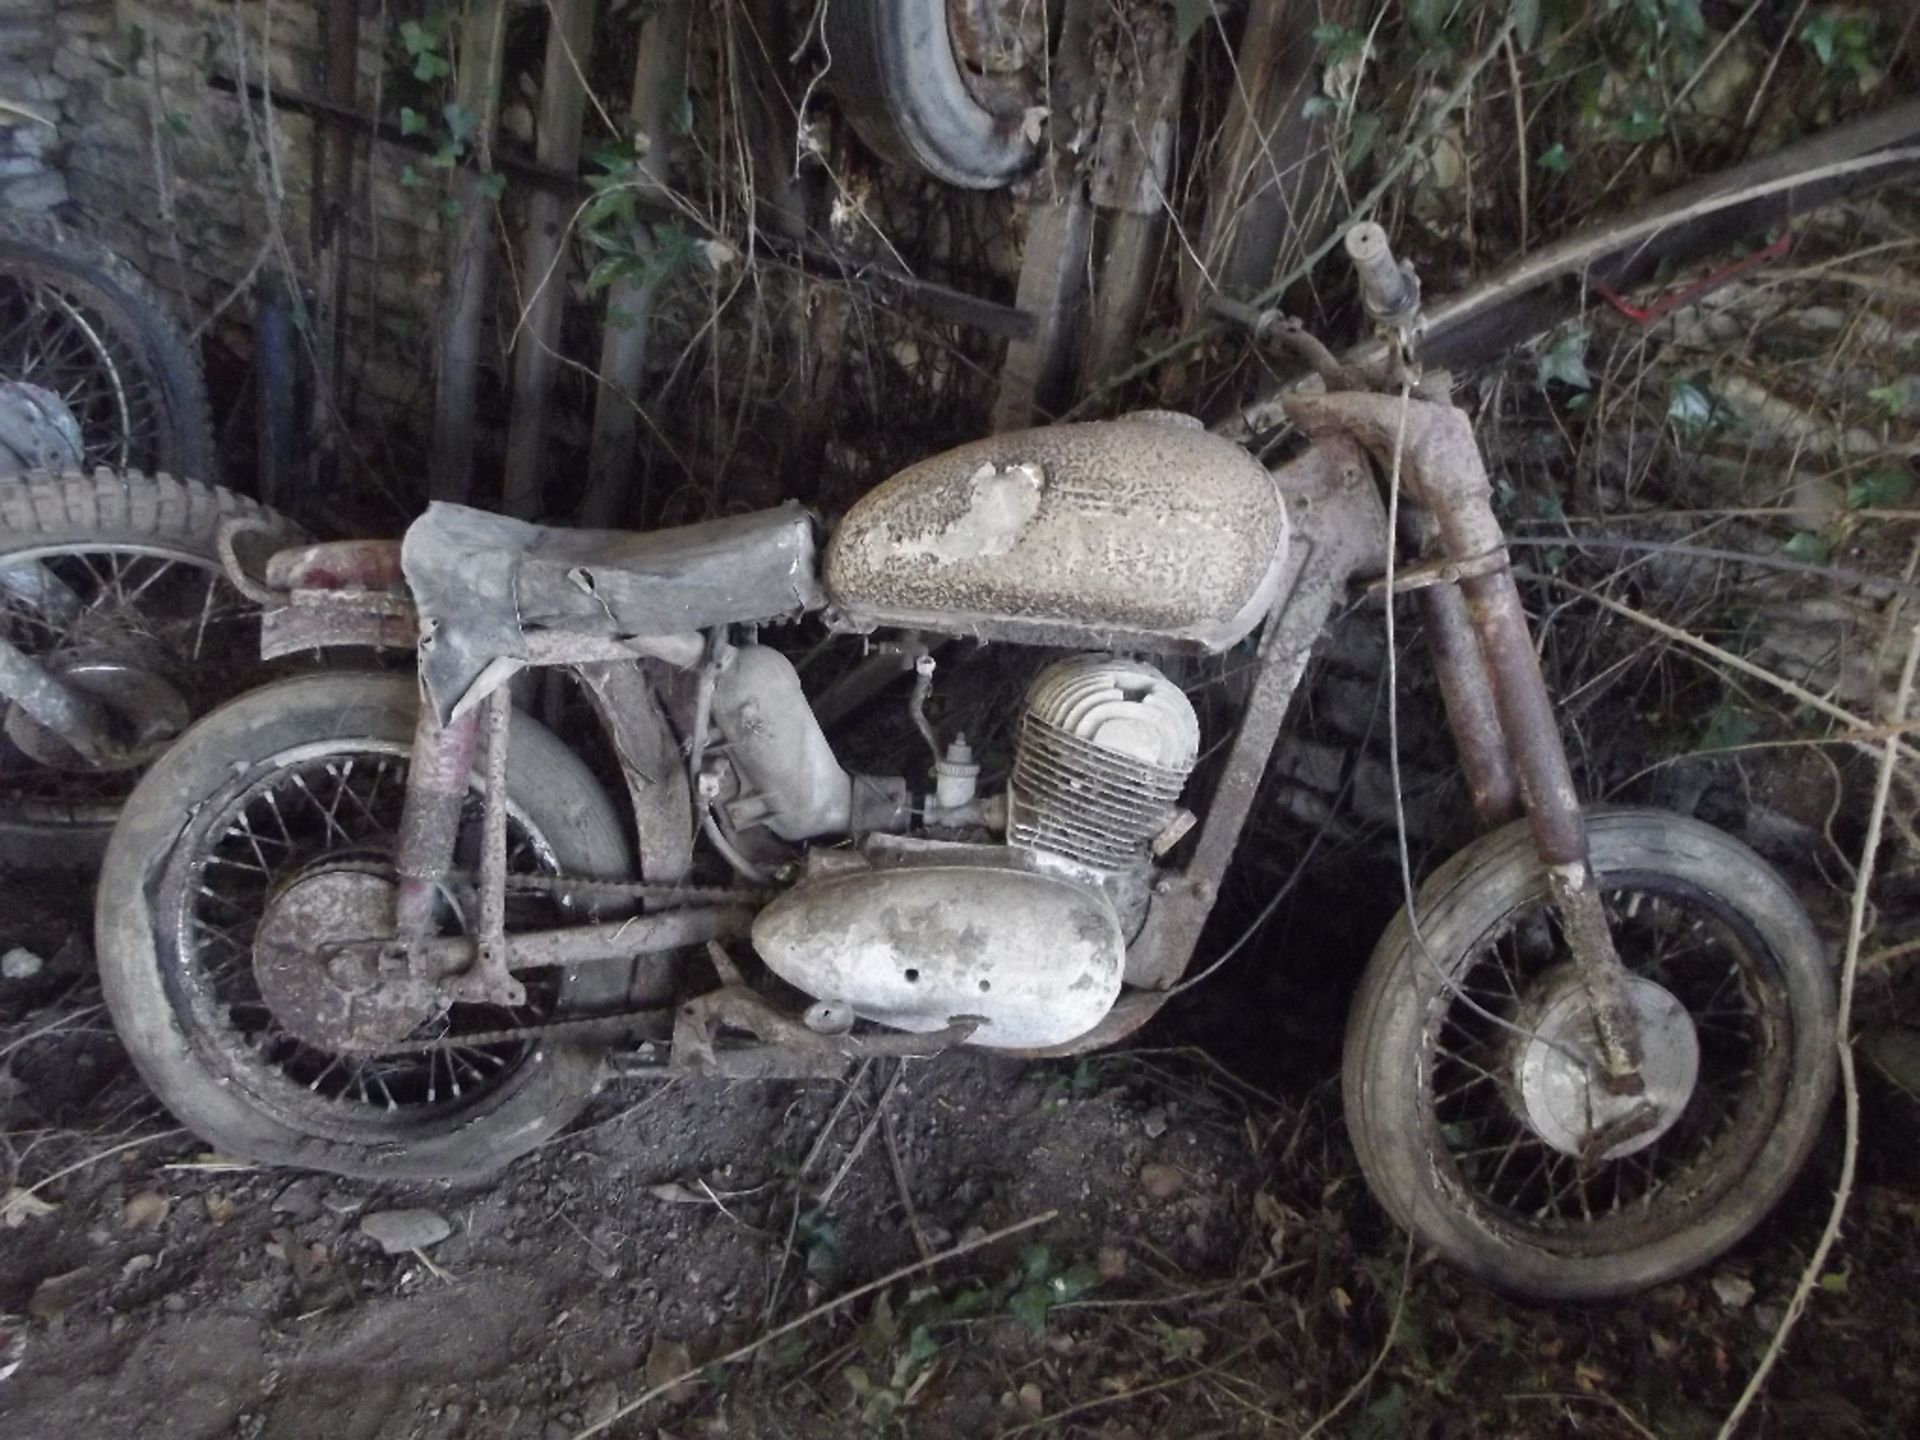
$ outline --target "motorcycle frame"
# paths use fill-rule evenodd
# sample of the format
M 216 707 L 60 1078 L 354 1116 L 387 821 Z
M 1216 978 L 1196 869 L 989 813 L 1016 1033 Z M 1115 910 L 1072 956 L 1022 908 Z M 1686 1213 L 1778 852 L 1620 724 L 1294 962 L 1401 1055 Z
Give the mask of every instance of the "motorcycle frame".
M 1432 554 L 1395 576 L 1395 591 L 1419 591 L 1441 694 L 1477 817 L 1488 829 L 1525 815 L 1596 1015 L 1609 1084 L 1632 1094 L 1638 1079 L 1637 1034 L 1619 989 L 1623 980 L 1588 862 L 1585 825 L 1469 420 L 1450 405 L 1364 391 L 1298 398 L 1288 411 L 1313 444 L 1274 472 L 1294 523 L 1277 599 L 1258 643 L 1246 700 L 1183 863 L 1158 872 L 1145 924 L 1126 954 L 1127 990 L 1102 1022 L 1072 1042 L 1028 1055 L 1074 1054 L 1111 1044 L 1136 1030 L 1163 1005 L 1195 955 L 1315 642 L 1356 579 L 1375 581 L 1386 572 L 1390 536 L 1376 466 L 1394 471 L 1404 494 L 1403 533 Z M 513 935 L 504 930 L 505 755 L 512 708 L 504 686 L 441 725 L 424 705 L 417 725 L 397 857 L 396 937 L 380 967 L 462 996 L 516 1003 L 519 969 L 635 959 L 745 934 L 753 907 L 713 906 Z M 547 636 L 535 662 L 565 666 L 580 679 L 612 741 L 635 806 L 644 880 L 682 880 L 692 863 L 692 800 L 683 757 L 634 648 L 596 637 Z M 391 582 L 394 555 L 323 545 L 281 557 L 274 571 L 291 593 L 264 626 L 270 652 L 296 648 L 306 633 L 394 635 L 392 595 L 371 596 L 359 581 Z M 439 940 L 428 934 L 433 896 L 450 864 L 484 721 L 486 791 L 479 935 Z M 764 1004 L 762 1035 L 780 1048 L 798 1048 L 792 1025 Z M 725 1020 L 740 1025 L 751 993 L 729 983 L 730 961 L 722 969 Z M 844 1035 L 812 1059 L 843 1060 L 860 1046 Z M 928 1050 L 965 1041 L 959 1034 L 918 1038 Z

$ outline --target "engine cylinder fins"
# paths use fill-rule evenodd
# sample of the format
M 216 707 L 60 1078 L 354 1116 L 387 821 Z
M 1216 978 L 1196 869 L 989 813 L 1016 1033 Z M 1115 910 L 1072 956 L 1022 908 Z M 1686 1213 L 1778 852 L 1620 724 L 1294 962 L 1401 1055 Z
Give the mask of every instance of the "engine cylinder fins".
M 1141 864 L 1151 842 L 1167 825 L 1199 752 L 1199 720 L 1183 691 L 1152 666 L 1107 655 L 1081 655 L 1059 661 L 1042 671 L 1029 690 L 1019 732 L 1011 782 L 1008 839 L 1015 846 L 1064 856 L 1098 869 L 1125 870 Z

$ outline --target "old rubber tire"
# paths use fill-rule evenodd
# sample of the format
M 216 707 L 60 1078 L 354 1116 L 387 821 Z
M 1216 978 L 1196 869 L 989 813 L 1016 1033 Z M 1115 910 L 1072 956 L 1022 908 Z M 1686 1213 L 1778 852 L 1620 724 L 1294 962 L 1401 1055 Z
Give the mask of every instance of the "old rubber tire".
M 122 452 L 102 449 L 107 439 L 96 426 L 83 423 L 86 463 L 169 473 L 212 483 L 220 478 L 214 428 L 199 360 L 170 312 L 146 281 L 126 261 L 103 246 L 43 215 L 0 214 L 0 289 L 27 283 L 55 290 L 82 312 L 130 378 L 138 378 L 155 409 L 150 433 L 128 438 Z M 30 379 L 34 377 L 0 373 L 1 379 Z M 0 354 L 1 373 L 9 358 Z
M 991 189 L 1004 186 L 1032 165 L 1038 148 L 1023 136 L 1021 115 L 996 115 L 977 101 L 963 79 L 948 30 L 947 0 L 829 0 L 823 25 L 829 64 L 827 78 L 842 111 L 865 144 L 883 158 L 962 188 Z
M 373 1179 L 468 1180 L 486 1177 L 565 1127 L 590 1097 L 600 1076 L 603 1046 L 555 1041 L 539 1043 L 508 1077 L 466 1108 L 421 1117 L 408 1128 L 382 1127 L 364 1137 L 304 1122 L 222 1057 L 217 1043 L 194 1022 L 174 949 L 155 933 L 155 899 L 176 847 L 192 832 L 195 814 L 250 773 L 269 774 L 268 761 L 305 745 L 360 740 L 406 746 L 415 724 L 417 683 L 413 676 L 356 673 L 306 676 L 274 683 L 228 704 L 194 726 L 145 776 L 124 809 L 103 864 L 96 909 L 96 942 L 104 994 L 118 1034 L 154 1093 L 183 1124 L 223 1152 L 258 1161 Z M 583 763 L 549 732 L 524 715 L 515 715 L 508 765 L 510 799 L 569 875 L 619 879 L 630 875 L 628 849 L 617 812 Z M 570 974 L 565 999 L 569 1008 L 610 1009 L 625 999 L 626 966 L 585 966 Z
M 170 476 L 101 469 L 90 474 L 38 472 L 0 478 L 0 568 L 110 551 L 148 555 L 212 573 L 222 570 L 217 540 L 222 526 L 232 520 L 258 521 L 268 528 L 244 537 L 243 560 L 261 563 L 277 549 L 301 543 L 304 535 L 291 521 L 228 489 Z M 111 811 L 99 816 L 33 814 L 19 811 L 0 793 L 0 864 L 35 869 L 91 869 L 100 862 L 112 825 Z M 201 714 L 236 691 L 208 666 L 195 667 L 202 684 L 192 698 Z M 248 684 L 258 680 L 257 648 L 253 654 L 217 657 Z M 225 637 L 256 648 L 257 636 L 249 623 L 247 635 Z M 0 599 L 0 637 L 9 631 L 6 603 Z
M 1547 880 L 1523 821 L 1484 837 L 1449 859 L 1422 888 L 1416 906 L 1426 957 L 1418 953 L 1403 909 L 1377 947 L 1362 978 L 1348 1022 L 1342 1086 L 1349 1133 L 1373 1193 L 1399 1224 L 1451 1261 L 1500 1289 L 1535 1298 L 1590 1300 L 1623 1295 L 1657 1284 L 1704 1264 L 1746 1235 L 1781 1198 L 1809 1153 L 1830 1106 L 1835 1068 L 1835 1001 L 1833 973 L 1812 923 L 1779 874 L 1740 842 L 1694 819 L 1658 812 L 1600 807 L 1587 814 L 1593 866 L 1603 890 L 1645 876 L 1688 889 L 1733 918 L 1766 949 L 1792 1026 L 1780 1064 L 1790 1081 L 1750 1164 L 1692 1223 L 1649 1244 L 1600 1254 L 1573 1254 L 1543 1247 L 1490 1221 L 1464 1194 L 1465 1185 L 1428 1151 L 1423 1136 L 1427 1025 L 1449 997 L 1440 972 L 1456 978 L 1503 919 L 1545 902 Z

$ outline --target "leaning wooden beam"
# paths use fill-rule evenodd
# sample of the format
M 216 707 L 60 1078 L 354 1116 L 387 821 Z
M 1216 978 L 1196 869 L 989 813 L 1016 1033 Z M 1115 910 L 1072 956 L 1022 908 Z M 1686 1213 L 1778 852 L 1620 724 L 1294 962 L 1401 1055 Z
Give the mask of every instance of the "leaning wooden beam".
M 458 212 L 449 226 L 436 337 L 436 375 L 433 443 L 429 461 L 429 494 L 436 499 L 466 501 L 472 492 L 473 436 L 482 326 L 491 268 L 496 203 L 490 192 L 492 138 L 498 117 L 502 43 L 508 0 L 475 0 L 464 16 L 459 39 L 456 99 L 474 118 L 472 141 L 478 166 L 457 172 L 452 189 Z
M 617 523 L 625 508 L 627 487 L 632 474 L 647 360 L 651 310 L 658 283 L 650 276 L 623 277 L 609 286 L 599 365 L 586 493 L 580 505 L 580 524 L 605 527 Z M 630 108 L 636 128 L 648 143 L 635 168 L 642 199 L 665 192 L 668 182 L 668 143 L 672 105 L 684 89 L 688 12 L 685 0 L 663 0 L 649 10 L 641 31 Z M 645 223 L 635 226 L 634 244 L 643 250 L 652 243 Z
M 547 412 L 559 363 L 558 350 L 567 279 L 565 252 L 571 207 L 559 196 L 542 189 L 524 197 L 519 276 L 522 305 L 514 340 L 514 386 L 503 486 L 503 512 L 531 519 L 541 510 Z M 595 0 L 548 0 L 550 20 L 536 128 L 536 160 L 556 172 L 572 172 L 578 167 L 586 92 L 584 77 L 593 45 Z
M 1305 102 L 1319 90 L 1319 50 L 1312 33 L 1321 19 L 1343 19 L 1352 8 L 1350 0 L 1340 0 L 1323 16 L 1321 0 L 1258 0 L 1250 6 L 1235 57 L 1235 76 L 1215 146 L 1208 204 L 1197 247 L 1201 263 L 1186 277 L 1186 304 L 1189 325 L 1216 292 L 1238 298 L 1262 289 L 1279 272 L 1291 267 L 1323 230 L 1329 216 L 1320 192 L 1327 177 L 1325 127 L 1305 114 Z
M 1169 206 L 1164 192 L 1171 172 L 1187 49 L 1178 43 L 1170 10 L 1145 12 L 1135 26 L 1134 43 L 1120 53 L 1125 62 L 1108 81 L 1089 194 L 1105 233 L 1086 328 L 1080 378 L 1085 384 L 1098 384 L 1130 360 L 1159 260 Z

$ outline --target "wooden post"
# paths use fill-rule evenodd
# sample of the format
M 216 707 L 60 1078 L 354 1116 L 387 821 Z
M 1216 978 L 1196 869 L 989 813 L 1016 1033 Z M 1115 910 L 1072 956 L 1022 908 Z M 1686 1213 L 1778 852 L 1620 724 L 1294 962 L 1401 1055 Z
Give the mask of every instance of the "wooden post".
M 567 289 L 566 228 L 573 208 L 555 193 L 538 189 L 524 198 L 520 273 L 524 302 L 514 347 L 514 388 L 504 476 L 502 510 L 509 515 L 532 519 L 541 511 L 546 414 L 558 365 L 557 349 Z M 578 169 L 586 91 L 583 80 L 593 45 L 595 0 L 549 0 L 550 20 L 536 128 L 536 162 L 551 170 L 570 173 Z
M 1042 178 L 1028 207 L 1022 267 L 1017 288 L 1017 306 L 1037 317 L 1032 336 L 1010 341 L 1002 367 L 990 423 L 996 432 L 1024 428 L 1062 408 L 1071 384 L 1077 302 L 1083 293 L 1092 236 L 1092 210 L 1073 155 L 1054 152 L 1051 142 L 1045 162 L 1053 173 Z M 1065 0 L 1051 77 L 1050 110 L 1055 117 L 1071 116 L 1095 82 L 1089 60 L 1092 10 L 1089 0 Z
M 337 410 L 341 402 L 339 383 L 346 365 L 355 135 L 344 127 L 315 125 L 313 133 L 313 203 L 310 216 L 316 301 L 313 318 L 317 362 L 308 426 L 311 451 L 306 473 L 307 497 L 293 494 L 297 481 L 289 470 L 274 476 L 281 493 L 275 503 L 298 510 L 306 498 L 333 493 L 340 479 L 341 448 L 339 444 Z M 327 0 L 321 13 L 322 91 L 328 102 L 350 108 L 357 103 L 359 20 L 357 0 Z M 268 463 L 278 471 L 286 457 L 283 452 Z
M 1169 177 L 1185 66 L 1185 47 L 1177 45 L 1171 11 L 1144 11 L 1136 22 L 1134 43 L 1115 57 L 1126 62 L 1108 81 L 1090 188 L 1091 200 L 1103 219 L 1104 242 L 1089 315 L 1080 377 L 1084 387 L 1094 386 L 1128 363 L 1159 259 L 1167 213 L 1165 186 Z
M 578 515 L 582 525 L 604 527 L 617 523 L 623 513 L 635 454 L 640 397 L 646 371 L 651 307 L 657 285 L 651 279 L 624 278 L 609 286 L 598 373 L 587 487 Z M 670 117 L 674 101 L 683 88 L 688 21 L 687 0 L 662 0 L 648 11 L 641 30 L 630 108 L 637 129 L 650 143 L 638 162 L 638 177 L 649 195 L 658 195 L 667 185 Z M 635 228 L 634 243 L 644 251 L 651 241 L 644 224 Z
M 435 412 L 432 450 L 429 459 L 429 493 L 432 498 L 464 502 L 472 495 L 473 435 L 482 327 L 490 277 L 496 204 L 482 178 L 491 172 L 491 143 L 498 117 L 503 35 L 508 0 L 470 0 L 462 18 L 458 50 L 457 101 L 475 116 L 470 167 L 458 171 L 451 191 L 459 210 L 448 229 L 436 341 Z
M 1189 326 L 1200 316 L 1213 289 L 1236 299 L 1259 291 L 1307 250 L 1327 223 L 1328 206 L 1321 192 L 1327 174 L 1326 127 L 1303 114 L 1303 106 L 1318 90 L 1318 50 L 1311 32 L 1322 17 L 1318 0 L 1254 0 L 1235 55 L 1240 81 L 1234 86 L 1218 137 L 1207 210 L 1198 247 L 1206 273 L 1195 267 L 1187 277 L 1185 301 Z M 1343 18 L 1352 8 L 1350 0 L 1335 0 L 1330 18 Z

